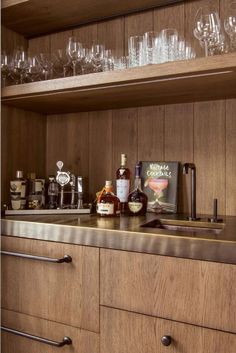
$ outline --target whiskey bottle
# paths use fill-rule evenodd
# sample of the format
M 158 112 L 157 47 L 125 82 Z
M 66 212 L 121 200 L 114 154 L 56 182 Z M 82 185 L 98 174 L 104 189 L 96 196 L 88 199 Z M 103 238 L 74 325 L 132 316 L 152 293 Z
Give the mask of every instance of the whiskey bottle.
M 128 196 L 130 192 L 130 171 L 126 166 L 127 159 L 127 155 L 125 154 L 121 154 L 121 164 L 117 171 L 116 172 L 116 194 L 120 201 L 121 212 L 123 213 L 127 210 L 127 206 Z
M 138 163 L 135 168 L 135 174 L 134 189 L 128 196 L 128 204 L 129 214 L 132 215 L 145 215 L 147 210 L 147 203 L 148 199 L 146 194 L 142 192 L 141 184 L 140 171 L 141 167 Z
M 110 181 L 106 181 L 105 187 L 102 191 L 98 197 L 97 204 L 97 213 L 101 216 L 111 217 L 120 215 L 120 201 L 118 197 L 113 194 L 112 189 L 112 182 Z

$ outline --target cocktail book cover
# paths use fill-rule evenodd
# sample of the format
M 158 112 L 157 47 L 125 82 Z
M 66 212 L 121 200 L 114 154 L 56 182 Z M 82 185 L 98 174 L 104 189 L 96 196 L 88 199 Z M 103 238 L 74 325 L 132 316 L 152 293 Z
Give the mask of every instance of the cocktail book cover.
M 143 191 L 148 197 L 148 211 L 160 213 L 177 213 L 177 196 L 178 184 L 179 162 L 162 162 L 140 161 L 141 169 L 141 177 L 142 181 Z

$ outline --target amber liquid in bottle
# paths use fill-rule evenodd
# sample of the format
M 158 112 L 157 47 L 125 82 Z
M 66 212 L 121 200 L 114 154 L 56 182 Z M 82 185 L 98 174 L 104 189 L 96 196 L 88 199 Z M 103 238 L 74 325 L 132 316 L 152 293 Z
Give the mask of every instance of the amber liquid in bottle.
M 121 154 L 121 165 L 116 172 L 116 194 L 120 201 L 120 207 L 121 213 L 123 213 L 127 211 L 128 207 L 128 196 L 130 192 L 130 175 L 131 175 L 130 171 L 127 167 L 126 165 L 127 159 L 127 155 L 125 154 Z
M 119 216 L 120 214 L 120 201 L 118 197 L 113 194 L 112 189 L 112 182 L 110 181 L 106 181 L 105 188 L 105 193 L 101 195 L 98 199 L 97 206 L 97 212 L 100 216 L 107 217 Z
M 135 168 L 135 186 L 133 191 L 129 194 L 128 199 L 128 204 L 129 214 L 132 215 L 138 216 L 143 215 L 145 215 L 147 210 L 147 203 L 148 199 L 146 194 L 142 191 L 141 185 L 140 170 L 140 166 L 138 163 Z

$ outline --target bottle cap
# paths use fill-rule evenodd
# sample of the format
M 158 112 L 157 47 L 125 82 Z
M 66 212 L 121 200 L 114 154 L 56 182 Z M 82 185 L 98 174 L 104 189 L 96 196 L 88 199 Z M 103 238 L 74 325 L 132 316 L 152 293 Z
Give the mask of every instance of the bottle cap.
M 106 181 L 105 184 L 106 187 L 111 187 L 112 185 L 112 181 Z
M 16 173 L 16 178 L 23 178 L 23 171 L 17 170 Z
M 137 165 L 136 163 L 135 170 L 135 177 L 137 178 L 141 177 L 140 176 L 141 167 L 139 163 Z
M 27 173 L 27 178 L 30 179 L 34 179 L 32 180 L 36 179 L 36 173 L 34 172 L 29 172 L 31 173 Z

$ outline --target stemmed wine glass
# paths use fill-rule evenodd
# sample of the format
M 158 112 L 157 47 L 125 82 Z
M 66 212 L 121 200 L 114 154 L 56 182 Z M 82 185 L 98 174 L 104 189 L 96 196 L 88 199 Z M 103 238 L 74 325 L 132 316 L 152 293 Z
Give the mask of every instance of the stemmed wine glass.
M 13 78 L 15 84 L 24 83 L 24 80 L 28 63 L 27 54 L 27 53 L 24 49 L 20 47 L 14 51 L 13 57 L 11 65 L 11 74 Z
M 70 37 L 69 40 L 67 47 L 67 52 L 68 56 L 70 59 L 72 63 L 73 67 L 73 76 L 77 75 L 76 74 L 76 67 L 78 60 L 80 57 L 82 49 L 82 44 L 78 42 L 76 37 Z
M 209 54 L 209 46 L 214 43 L 216 36 L 218 36 L 221 28 L 219 16 L 217 12 L 206 13 L 206 9 L 200 8 L 197 12 L 195 19 L 194 27 L 194 31 L 193 32 L 195 37 L 203 44 L 205 52 L 205 54 L 206 58 Z
M 44 80 L 47 80 L 51 78 L 52 76 L 53 62 L 50 54 L 48 53 L 41 53 L 37 55 L 37 60 L 42 69 L 43 77 L 44 75 Z
M 232 51 L 236 50 L 236 1 L 232 2 L 229 8 L 229 16 L 225 19 L 224 24 L 224 28 L 230 39 L 230 48 Z
M 1 71 L 2 87 L 4 87 L 6 86 L 6 82 L 10 72 L 10 67 L 11 57 L 4 51 L 2 51 L 1 56 Z
M 36 56 L 33 56 L 28 58 L 28 64 L 26 70 L 26 78 L 27 82 L 34 82 L 40 80 L 41 67 L 38 62 Z

